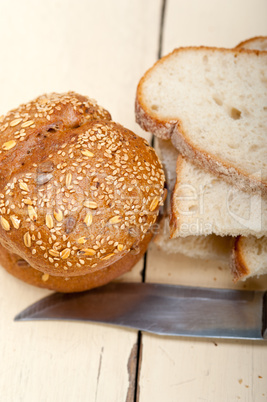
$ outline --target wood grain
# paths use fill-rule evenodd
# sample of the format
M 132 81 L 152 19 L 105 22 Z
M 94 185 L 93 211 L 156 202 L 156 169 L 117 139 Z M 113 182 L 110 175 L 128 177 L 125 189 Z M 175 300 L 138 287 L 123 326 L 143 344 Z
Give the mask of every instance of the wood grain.
M 266 344 L 254 342 L 207 340 L 196 339 L 159 337 L 151 335 L 144 335 L 143 340 L 142 367 L 140 381 L 141 392 L 139 401 L 165 401 L 174 402 L 178 401 L 191 402 L 250 402 L 254 401 L 265 402 L 267 397 L 266 386 L 266 380 L 267 376 L 265 363 L 267 356 Z
M 266 21 L 267 5 L 265 0 L 229 0 L 221 1 L 202 0 L 201 3 L 197 0 L 190 0 L 186 1 L 178 0 L 167 0 L 165 24 L 164 28 L 162 55 L 165 55 L 177 47 L 184 46 L 202 46 L 233 47 L 246 38 L 262 35 L 266 35 Z

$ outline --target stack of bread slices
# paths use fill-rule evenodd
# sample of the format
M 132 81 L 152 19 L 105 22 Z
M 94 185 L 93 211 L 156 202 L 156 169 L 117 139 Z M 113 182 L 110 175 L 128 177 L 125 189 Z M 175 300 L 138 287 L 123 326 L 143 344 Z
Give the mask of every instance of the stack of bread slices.
M 267 273 L 267 81 L 267 37 L 257 37 L 246 40 L 232 49 L 201 47 L 191 47 L 175 49 L 172 53 L 162 58 L 142 77 L 137 88 L 136 105 L 136 119 L 142 128 L 157 136 L 157 149 L 165 170 L 169 196 L 166 205 L 164 218 L 160 223 L 160 230 L 154 240 L 159 247 L 170 253 L 181 253 L 195 258 L 228 260 L 235 280 L 261 275 Z

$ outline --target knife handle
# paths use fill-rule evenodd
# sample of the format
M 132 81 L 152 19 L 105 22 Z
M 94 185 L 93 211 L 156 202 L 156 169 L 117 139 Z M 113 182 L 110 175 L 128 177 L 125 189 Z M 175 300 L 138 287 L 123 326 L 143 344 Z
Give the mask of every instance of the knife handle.
M 263 296 L 263 306 L 262 327 L 262 335 L 263 339 L 267 340 L 267 291 L 266 291 Z

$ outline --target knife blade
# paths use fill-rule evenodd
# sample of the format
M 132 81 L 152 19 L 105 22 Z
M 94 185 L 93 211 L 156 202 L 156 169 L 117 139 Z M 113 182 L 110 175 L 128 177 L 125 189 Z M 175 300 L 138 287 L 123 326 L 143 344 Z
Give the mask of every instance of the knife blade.
M 30 306 L 16 316 L 14 321 L 41 320 L 63 320 L 86 321 L 109 324 L 132 328 L 161 335 L 218 338 L 249 339 L 256 340 L 267 339 L 267 292 L 259 291 L 246 291 L 180 286 L 150 283 L 126 283 L 114 282 L 101 287 L 85 292 L 73 294 L 66 294 L 56 293 L 44 298 Z

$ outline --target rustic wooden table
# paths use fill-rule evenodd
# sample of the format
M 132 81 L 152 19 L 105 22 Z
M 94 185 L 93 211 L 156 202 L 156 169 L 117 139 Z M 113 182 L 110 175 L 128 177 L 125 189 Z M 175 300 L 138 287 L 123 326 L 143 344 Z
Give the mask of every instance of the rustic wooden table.
M 138 127 L 134 119 L 134 102 L 136 86 L 140 77 L 158 58 L 176 47 L 186 45 L 208 45 L 232 47 L 242 40 L 254 36 L 267 34 L 267 4 L 265 0 L 226 0 L 222 2 L 209 0 L 137 0 L 133 1 L 113 0 L 46 0 L 0 1 L 0 27 L 1 45 L 0 78 L 1 85 L 0 114 L 44 92 L 73 90 L 95 98 L 112 113 L 113 119 L 145 137 L 150 137 Z M 92 401 L 109 402 L 132 401 L 149 402 L 231 402 L 235 401 L 248 402 L 267 401 L 267 345 L 262 342 L 250 342 L 161 337 L 126 329 L 103 325 L 65 322 L 13 322 L 14 316 L 25 307 L 50 293 L 24 284 L 0 270 L 0 402 L 77 402 Z M 152 244 L 147 254 L 145 272 L 142 277 L 144 261 L 140 262 L 133 271 L 118 280 L 157 282 L 223 287 L 234 287 L 228 269 L 211 261 L 201 263 L 181 256 L 170 257 L 158 252 Z M 250 281 L 238 287 L 267 289 L 267 277 Z

